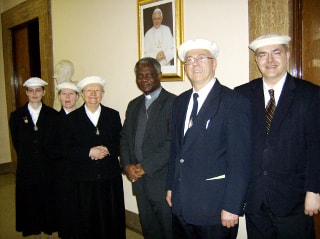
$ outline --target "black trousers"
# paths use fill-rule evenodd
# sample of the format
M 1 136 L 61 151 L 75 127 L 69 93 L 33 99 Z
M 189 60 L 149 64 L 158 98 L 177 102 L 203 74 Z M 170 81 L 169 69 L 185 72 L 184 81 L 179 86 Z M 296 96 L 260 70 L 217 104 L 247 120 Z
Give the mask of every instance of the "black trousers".
M 264 203 L 256 214 L 246 214 L 246 224 L 248 239 L 315 239 L 314 222 L 313 217 L 308 216 L 303 213 L 296 214 L 284 217 L 279 217 L 274 215 L 268 207 Z
M 143 235 L 145 239 L 173 239 L 172 230 L 172 216 L 171 209 L 168 205 L 165 199 L 165 192 L 163 189 L 163 195 L 158 197 L 151 198 L 145 193 L 140 194 L 136 196 L 139 213 L 140 221 L 142 228 Z
M 236 239 L 238 231 L 238 223 L 235 227 L 229 228 L 222 226 L 222 224 L 216 225 L 195 225 L 187 223 L 182 217 L 183 216 L 173 214 L 173 229 L 174 239 Z

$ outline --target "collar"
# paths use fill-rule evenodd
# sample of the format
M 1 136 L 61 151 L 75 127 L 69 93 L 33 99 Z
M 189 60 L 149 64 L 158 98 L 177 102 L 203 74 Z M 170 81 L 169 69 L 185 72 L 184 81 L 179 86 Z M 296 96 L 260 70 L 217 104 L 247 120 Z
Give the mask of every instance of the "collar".
M 148 95 L 144 95 L 146 100 L 152 99 L 156 99 L 159 95 L 162 89 L 161 85 L 160 87 L 152 92 Z
M 40 111 L 42 107 L 42 102 L 40 105 L 37 109 L 34 109 L 30 104 L 29 102 L 28 105 L 28 109 L 30 113 L 34 113 L 39 114 Z
M 205 99 L 211 90 L 214 85 L 216 81 L 216 78 L 215 77 L 209 81 L 200 91 L 196 92 L 194 88 L 193 87 L 193 92 L 191 93 L 198 93 L 199 95 L 199 99 L 202 98 L 204 98 Z
M 263 88 L 265 99 L 265 105 L 266 105 L 270 98 L 270 96 L 268 90 L 273 89 L 274 91 L 275 101 L 277 106 L 277 104 L 279 99 L 284 85 L 286 80 L 287 74 L 287 72 L 272 89 L 266 83 L 264 79 L 263 80 Z

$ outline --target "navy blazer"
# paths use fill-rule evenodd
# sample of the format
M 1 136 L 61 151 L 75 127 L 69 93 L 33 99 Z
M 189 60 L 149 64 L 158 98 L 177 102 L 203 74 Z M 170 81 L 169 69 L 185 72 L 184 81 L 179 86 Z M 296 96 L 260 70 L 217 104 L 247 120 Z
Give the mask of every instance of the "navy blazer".
M 248 191 L 246 211 L 249 213 L 253 213 L 257 211 L 265 197 L 273 213 L 278 216 L 285 216 L 297 213 L 303 213 L 305 196 L 306 191 L 320 193 L 320 138 L 319 134 L 320 100 L 320 88 L 306 81 L 292 77 L 288 73 L 282 90 L 268 136 L 266 135 L 265 116 L 265 108 L 262 77 L 234 89 L 250 100 L 252 104 L 251 109 L 253 116 L 253 149 L 254 153 L 253 170 Z
M 143 161 L 140 162 L 146 174 L 132 185 L 134 195 L 145 193 L 151 198 L 159 200 L 165 200 L 165 186 L 168 169 L 168 164 L 170 153 L 171 134 L 170 130 L 172 114 L 172 108 L 173 102 L 176 96 L 172 94 L 164 89 L 162 89 L 157 99 L 152 104 L 151 114 L 149 115 L 142 146 Z M 145 102 L 145 97 L 143 94 L 129 102 L 126 114 L 126 118 L 121 132 L 120 151 L 120 161 L 124 170 L 127 165 L 139 163 L 138 162 L 135 155 L 134 148 L 136 131 L 138 120 L 138 116 L 141 106 L 144 106 Z M 145 182 L 145 187 L 141 184 Z
M 250 113 L 248 100 L 222 85 L 217 80 L 207 97 L 192 126 L 184 137 L 184 124 L 189 101 L 192 94 L 192 89 L 185 92 L 176 98 L 173 109 L 172 143 L 167 184 L 167 189 L 172 191 L 172 209 L 174 214 L 181 215 L 188 223 L 196 225 L 216 225 L 221 224 L 221 209 L 240 215 L 242 212 L 249 176 L 251 153 Z

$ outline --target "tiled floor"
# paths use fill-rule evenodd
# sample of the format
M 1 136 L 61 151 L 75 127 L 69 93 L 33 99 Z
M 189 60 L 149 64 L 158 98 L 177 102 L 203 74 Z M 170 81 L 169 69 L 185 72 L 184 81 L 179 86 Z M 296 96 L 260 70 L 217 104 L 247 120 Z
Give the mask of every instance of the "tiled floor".
M 15 231 L 15 174 L 5 174 L 0 176 L 0 239 L 23 239 L 21 238 L 29 239 L 33 239 L 33 236 L 27 237 L 22 237 L 22 234 Z M 141 235 L 134 232 L 130 230 L 127 230 L 127 239 L 144 239 Z M 57 234 L 55 234 L 55 238 L 58 238 Z M 45 235 L 41 238 L 47 238 Z

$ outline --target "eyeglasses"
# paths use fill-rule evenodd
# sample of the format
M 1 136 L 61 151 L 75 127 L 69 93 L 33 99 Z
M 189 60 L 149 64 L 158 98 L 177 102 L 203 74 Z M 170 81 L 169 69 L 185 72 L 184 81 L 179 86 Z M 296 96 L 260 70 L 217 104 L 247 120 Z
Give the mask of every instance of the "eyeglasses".
M 270 54 L 273 58 L 280 58 L 282 56 L 282 52 L 280 50 L 276 49 L 276 50 L 269 52 L 260 52 L 256 54 L 256 57 L 260 60 L 264 60 L 268 58 L 269 58 Z
M 43 92 L 43 89 L 41 88 L 34 89 L 30 88 L 28 88 L 27 91 L 29 93 L 35 94 L 34 93 L 38 94 Z
M 100 90 L 101 89 L 85 89 L 81 91 L 85 92 L 83 93 L 91 94 L 92 93 L 99 94 L 104 91 Z
M 205 63 L 210 59 L 214 59 L 214 58 L 203 55 L 201 55 L 195 58 L 191 56 L 187 57 L 185 61 L 184 62 L 185 65 L 190 65 L 196 63 L 194 62 Z

